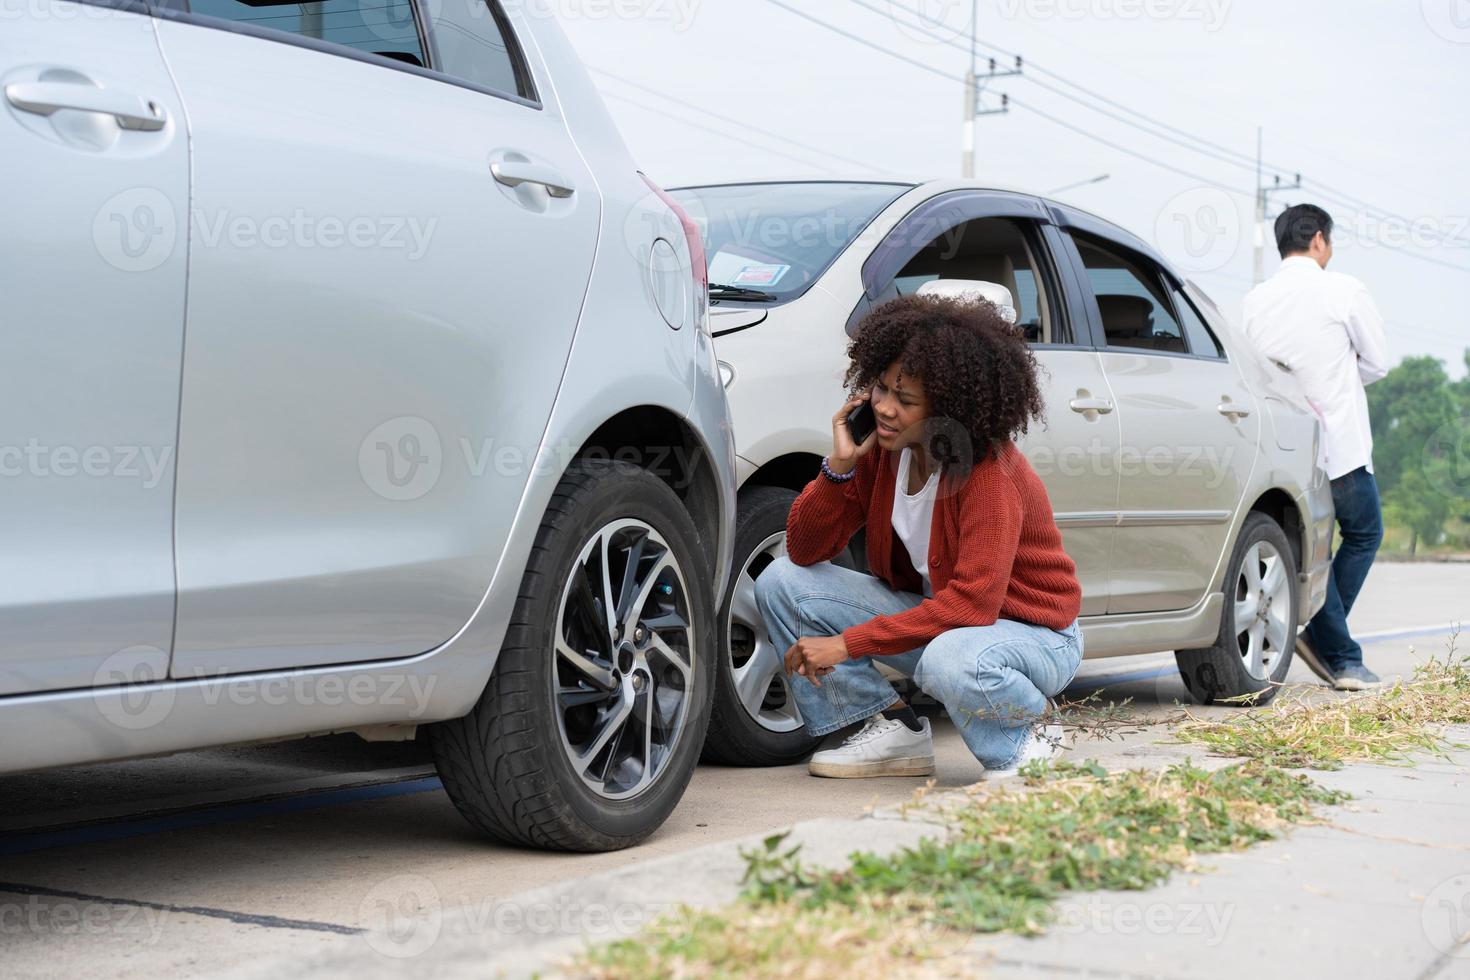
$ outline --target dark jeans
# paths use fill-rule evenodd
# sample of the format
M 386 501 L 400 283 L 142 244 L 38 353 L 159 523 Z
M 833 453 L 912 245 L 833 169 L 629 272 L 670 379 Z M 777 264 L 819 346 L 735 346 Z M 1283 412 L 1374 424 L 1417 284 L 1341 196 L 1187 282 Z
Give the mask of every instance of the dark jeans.
M 1362 648 L 1352 637 L 1348 629 L 1347 618 L 1372 565 L 1383 535 L 1379 494 L 1374 476 L 1364 467 L 1331 481 L 1331 491 L 1340 533 L 1340 542 L 1331 568 L 1325 605 L 1307 625 L 1309 637 L 1324 664 L 1334 671 L 1363 662 Z

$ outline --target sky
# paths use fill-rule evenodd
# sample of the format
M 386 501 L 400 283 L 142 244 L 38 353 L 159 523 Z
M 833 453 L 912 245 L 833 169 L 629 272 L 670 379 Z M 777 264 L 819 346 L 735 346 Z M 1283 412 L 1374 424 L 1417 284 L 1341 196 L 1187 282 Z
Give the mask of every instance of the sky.
M 1332 267 L 1367 282 L 1384 317 L 1394 358 L 1427 354 L 1444 360 L 1452 376 L 1463 376 L 1470 339 L 1470 208 L 1470 0 L 977 0 L 547 0 L 590 69 L 640 166 L 663 186 L 758 177 L 958 177 L 961 172 L 961 124 L 973 2 L 980 42 L 1025 57 L 1023 75 L 988 81 L 983 104 L 995 108 L 1002 92 L 1016 100 L 1009 111 L 976 120 L 978 181 L 1044 193 L 1104 216 L 1152 242 L 1235 319 L 1253 278 L 1256 130 L 1262 129 L 1267 177 L 1303 175 L 1304 188 L 1271 194 L 1273 213 L 1288 204 L 1313 201 L 1332 211 L 1339 228 Z M 1268 231 L 1264 270 L 1269 276 L 1280 262 Z M 995 51 L 981 47 L 983 72 Z M 845 37 L 810 17 L 869 42 Z M 1106 174 L 1107 180 L 1058 190 Z

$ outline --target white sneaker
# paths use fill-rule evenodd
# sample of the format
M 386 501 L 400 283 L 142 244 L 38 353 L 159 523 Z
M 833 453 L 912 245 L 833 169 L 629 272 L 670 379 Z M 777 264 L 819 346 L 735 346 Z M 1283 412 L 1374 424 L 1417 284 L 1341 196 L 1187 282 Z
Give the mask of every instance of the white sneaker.
M 1066 731 L 1061 725 L 1034 725 L 1028 730 L 1027 738 L 1014 764 L 1010 767 L 1002 769 L 986 769 L 984 775 L 987 780 L 1011 778 L 1018 775 L 1020 769 L 1031 762 L 1038 761 L 1048 762 L 1055 759 L 1061 755 L 1066 741 Z
M 838 778 L 858 778 L 888 776 L 918 776 L 931 775 L 936 772 L 930 723 L 927 718 L 920 719 L 921 729 L 916 733 L 901 721 L 878 714 L 870 718 L 859 731 L 845 739 L 839 747 L 817 752 L 809 762 L 809 773 L 815 776 Z

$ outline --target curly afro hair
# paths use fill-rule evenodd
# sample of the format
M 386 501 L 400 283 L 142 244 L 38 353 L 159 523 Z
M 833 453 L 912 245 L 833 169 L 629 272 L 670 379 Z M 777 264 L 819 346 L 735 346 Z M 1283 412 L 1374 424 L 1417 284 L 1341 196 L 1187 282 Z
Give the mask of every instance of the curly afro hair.
M 867 388 L 897 361 L 903 373 L 920 379 L 930 404 L 930 418 L 936 422 L 927 433 L 931 457 L 944 464 L 978 462 L 994 455 L 1007 442 L 1027 433 L 1031 421 L 1043 419 L 1045 406 L 1038 375 L 1040 369 L 1022 331 L 1005 320 L 994 305 L 984 300 L 968 302 L 948 298 L 910 295 L 876 306 L 860 323 L 847 352 L 851 362 L 844 381 L 853 395 Z M 954 445 L 956 433 L 944 431 L 948 425 L 957 425 L 970 440 L 970 453 Z

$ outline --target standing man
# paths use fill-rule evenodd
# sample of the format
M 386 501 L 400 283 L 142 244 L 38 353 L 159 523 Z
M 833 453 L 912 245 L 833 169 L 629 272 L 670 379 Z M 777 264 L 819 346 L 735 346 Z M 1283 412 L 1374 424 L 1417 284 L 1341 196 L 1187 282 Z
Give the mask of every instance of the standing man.
M 1377 686 L 1379 678 L 1363 664 L 1362 648 L 1350 635 L 1346 619 L 1371 567 L 1382 537 L 1380 502 L 1372 465 L 1372 441 L 1365 387 L 1388 373 L 1383 321 L 1366 287 L 1353 277 L 1325 270 L 1332 257 L 1332 217 L 1319 207 L 1305 204 L 1288 208 L 1277 220 L 1274 229 L 1283 264 L 1272 278 L 1254 288 L 1244 301 L 1244 333 L 1261 353 L 1293 374 L 1323 424 L 1327 467 L 1341 540 L 1330 573 L 1326 603 L 1297 639 L 1296 652 L 1319 677 L 1338 690 L 1357 691 Z

